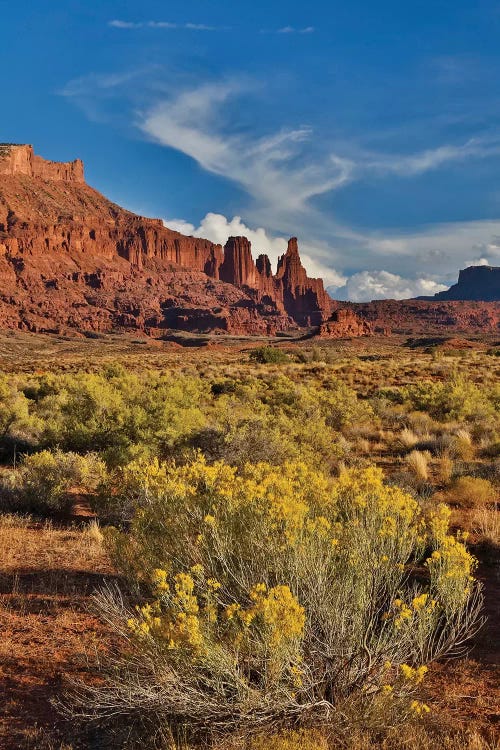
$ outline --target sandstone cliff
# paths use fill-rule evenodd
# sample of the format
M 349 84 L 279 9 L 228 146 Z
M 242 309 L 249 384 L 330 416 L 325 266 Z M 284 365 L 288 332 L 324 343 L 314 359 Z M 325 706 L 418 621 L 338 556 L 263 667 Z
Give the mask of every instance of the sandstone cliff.
M 391 331 L 398 334 L 459 333 L 500 333 L 500 306 L 499 302 L 459 301 L 445 300 L 441 301 L 416 299 L 414 300 L 379 300 L 363 303 L 347 303 L 348 307 L 360 317 L 370 323 L 376 333 Z
M 267 256 L 261 256 L 254 263 L 248 239 L 231 236 L 224 248 L 207 240 L 186 236 L 166 228 L 161 220 L 138 216 L 112 203 L 85 183 L 83 164 L 79 159 L 68 163 L 49 162 L 34 154 L 30 145 L 1 144 L 0 149 L 0 325 L 38 330 L 59 330 L 70 327 L 110 330 L 114 328 L 136 328 L 157 335 L 167 327 L 201 331 L 216 330 L 245 333 L 270 333 L 299 326 L 317 325 L 331 317 L 331 302 L 320 279 L 309 279 L 300 261 L 296 239 L 291 240 L 274 276 Z
M 84 169 L 83 162 L 79 159 L 69 162 L 54 162 L 46 160 L 34 154 L 32 145 L 0 144 L 0 175 L 23 175 L 45 179 L 80 183 L 84 183 Z

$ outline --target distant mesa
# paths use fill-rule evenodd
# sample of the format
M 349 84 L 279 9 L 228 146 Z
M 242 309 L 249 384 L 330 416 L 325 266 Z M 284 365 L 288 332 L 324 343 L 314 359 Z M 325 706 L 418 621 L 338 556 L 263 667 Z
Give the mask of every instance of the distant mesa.
M 453 285 L 449 289 L 438 293 L 432 297 L 421 297 L 418 299 L 441 300 L 500 301 L 500 267 L 486 266 L 482 265 L 480 266 L 472 266 L 460 271 L 459 276 L 458 283 Z

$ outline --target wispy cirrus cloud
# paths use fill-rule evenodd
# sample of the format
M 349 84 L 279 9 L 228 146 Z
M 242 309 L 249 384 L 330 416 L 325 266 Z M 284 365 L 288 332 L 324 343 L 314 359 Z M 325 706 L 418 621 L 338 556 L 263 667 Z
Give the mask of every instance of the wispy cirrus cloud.
M 324 161 L 303 160 L 303 146 L 311 139 L 310 127 L 284 129 L 270 135 L 259 137 L 238 133 L 224 128 L 225 119 L 223 110 L 232 97 L 246 97 L 249 93 L 247 85 L 238 81 L 218 83 L 211 83 L 178 93 L 152 107 L 142 115 L 137 124 L 143 133 L 158 143 L 180 151 L 194 159 L 203 169 L 240 184 L 259 206 L 267 205 L 278 213 L 302 212 L 311 197 L 336 189 L 350 177 L 350 162 L 332 154 Z
M 286 25 L 281 27 L 272 29 L 266 28 L 262 28 L 260 31 L 261 34 L 283 34 L 287 35 L 294 34 L 313 34 L 316 30 L 314 26 L 310 25 L 302 27 L 295 27 L 290 25 Z
M 108 26 L 113 28 L 125 30 L 146 29 L 184 30 L 201 31 L 214 31 L 227 30 L 227 27 L 219 27 L 198 23 L 184 22 L 186 23 L 177 23 L 165 21 L 157 21 L 153 20 L 133 22 L 115 19 L 108 22 Z
M 130 21 L 119 19 L 113 19 L 108 22 L 109 27 L 121 30 L 130 30 L 149 29 L 207 31 L 227 31 L 232 29 L 228 26 L 216 26 L 202 23 L 182 22 L 183 23 L 157 20 L 135 21 Z M 316 31 L 315 27 L 311 25 L 300 27 L 295 27 L 290 25 L 286 25 L 281 27 L 272 29 L 261 29 L 260 34 L 294 34 L 305 35 L 314 33 Z
M 450 162 L 459 162 L 473 157 L 483 158 L 500 155 L 500 137 L 489 138 L 469 138 L 465 143 L 456 145 L 445 145 L 408 155 L 380 155 L 368 156 L 364 168 L 383 173 L 393 173 L 397 175 L 409 177 L 418 175 L 431 170 L 436 169 Z
M 354 147 L 343 152 L 326 142 L 319 156 L 312 147 L 315 141 L 314 129 L 309 126 L 282 129 L 272 134 L 260 137 L 238 132 L 233 123 L 227 124 L 224 112 L 233 100 L 249 100 L 251 87 L 237 80 L 208 83 L 179 91 L 175 89 L 164 101 L 156 102 L 142 114 L 137 124 L 144 134 L 160 144 L 178 150 L 194 159 L 203 169 L 236 182 L 245 189 L 257 204 L 270 206 L 276 216 L 312 210 L 311 199 L 368 177 L 381 179 L 390 176 L 407 179 L 470 159 L 482 159 L 500 156 L 500 137 L 471 138 L 463 143 L 442 145 L 408 154 L 368 152 Z
M 362 230 L 339 223 L 334 211 L 322 209 L 316 199 L 356 182 L 384 180 L 411 180 L 421 175 L 471 161 L 500 157 L 500 136 L 477 137 L 407 153 L 387 153 L 364 149 L 354 141 L 338 143 L 318 138 L 312 126 L 282 127 L 264 134 L 261 129 L 240 123 L 239 111 L 258 112 L 258 87 L 254 81 L 232 78 L 195 84 L 170 78 L 161 70 L 159 80 L 151 78 L 140 88 L 140 98 L 131 101 L 130 75 L 92 76 L 68 83 L 63 93 L 85 109 L 91 103 L 96 109 L 121 96 L 120 123 L 127 121 L 147 139 L 188 156 L 204 170 L 238 186 L 245 196 L 238 215 L 231 219 L 209 210 L 197 225 L 177 219 L 166 222 L 174 228 L 221 242 L 230 234 L 245 234 L 251 237 L 255 250 L 267 251 L 274 259 L 284 250 L 284 237 L 296 233 L 301 240 L 309 272 L 322 276 L 339 295 L 359 300 L 380 297 L 404 297 L 433 293 L 456 280 L 457 270 L 470 262 L 498 264 L 500 256 L 500 221 L 453 222 L 419 227 L 407 232 L 388 229 Z M 423 276 L 422 268 L 433 270 Z
M 309 26 L 297 28 L 290 26 L 284 26 L 276 30 L 276 33 L 281 34 L 307 34 L 314 33 L 315 29 L 313 26 Z

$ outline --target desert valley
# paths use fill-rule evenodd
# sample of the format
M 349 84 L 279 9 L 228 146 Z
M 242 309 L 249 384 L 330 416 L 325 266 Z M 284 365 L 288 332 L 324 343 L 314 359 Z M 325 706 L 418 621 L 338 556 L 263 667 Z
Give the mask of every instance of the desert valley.
M 109 748 L 252 750 L 492 750 L 498 746 L 500 419 L 500 267 L 482 264 L 462 269 L 456 284 L 434 296 L 354 302 L 333 300 L 320 278 L 311 278 L 301 260 L 297 238 L 290 238 L 274 269 L 266 253 L 254 259 L 248 238 L 230 235 L 224 245 L 171 230 L 159 219 L 141 217 L 111 202 L 85 182 L 83 161 L 53 162 L 36 155 L 31 145 L 0 144 L 0 626 L 0 746 L 6 750 L 87 750 Z

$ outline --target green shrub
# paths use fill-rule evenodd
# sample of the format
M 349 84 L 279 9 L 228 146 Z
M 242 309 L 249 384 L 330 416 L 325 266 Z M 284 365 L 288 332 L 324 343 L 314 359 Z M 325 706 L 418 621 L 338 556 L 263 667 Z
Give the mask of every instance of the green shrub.
M 82 493 L 94 492 L 106 476 L 105 464 L 94 452 L 83 456 L 75 453 L 58 451 L 52 452 L 45 450 L 26 457 L 18 472 L 11 475 L 11 486 L 15 489 L 17 510 L 39 513 L 54 513 L 70 511 L 73 501 L 72 490 Z
M 254 361 L 263 364 L 279 364 L 291 361 L 289 357 L 281 348 L 270 346 L 262 346 L 252 350 L 249 356 L 251 361 Z
M 464 420 L 477 421 L 490 417 L 494 417 L 499 407 L 496 398 L 496 389 L 490 390 L 481 388 L 468 379 L 462 376 L 455 376 L 443 382 L 425 381 L 408 386 L 402 390 L 412 407 L 420 411 L 427 412 L 434 418 L 442 420 Z

